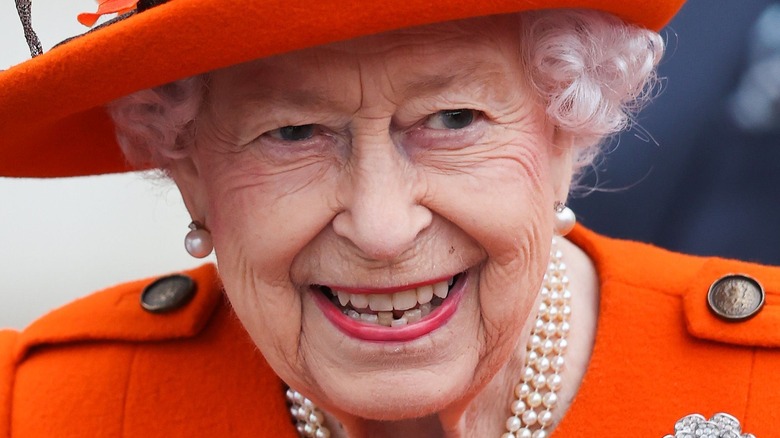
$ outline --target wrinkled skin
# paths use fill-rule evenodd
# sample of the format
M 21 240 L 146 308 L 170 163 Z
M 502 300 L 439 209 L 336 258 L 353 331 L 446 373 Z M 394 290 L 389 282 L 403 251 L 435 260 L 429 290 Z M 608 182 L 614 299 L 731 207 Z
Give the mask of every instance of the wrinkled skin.
M 205 223 L 212 234 L 227 295 L 243 325 L 279 376 L 328 412 L 335 436 L 500 436 L 522 360 L 527 322 L 537 299 L 553 232 L 553 204 L 566 198 L 571 176 L 571 149 L 547 121 L 537 95 L 528 87 L 511 18 L 492 18 L 385 34 L 260 60 L 211 73 L 206 103 L 197 121 L 197 142 L 190 157 L 174 162 L 170 170 L 193 217 Z M 311 284 L 380 287 L 404 285 L 467 271 L 471 280 L 456 313 L 446 325 L 410 342 L 368 342 L 347 336 L 332 325 L 313 302 Z

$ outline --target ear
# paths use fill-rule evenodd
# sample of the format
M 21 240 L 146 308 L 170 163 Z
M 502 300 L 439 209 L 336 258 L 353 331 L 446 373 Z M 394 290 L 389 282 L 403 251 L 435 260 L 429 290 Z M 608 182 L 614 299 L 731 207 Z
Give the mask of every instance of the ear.
M 201 223 L 207 226 L 208 220 L 208 205 L 205 185 L 203 179 L 196 163 L 191 154 L 186 157 L 174 160 L 167 166 L 166 170 L 177 186 L 187 209 L 192 219 Z
M 556 201 L 565 203 L 568 196 L 574 171 L 573 166 L 575 152 L 574 135 L 555 127 L 554 129 L 551 150 L 551 181 Z

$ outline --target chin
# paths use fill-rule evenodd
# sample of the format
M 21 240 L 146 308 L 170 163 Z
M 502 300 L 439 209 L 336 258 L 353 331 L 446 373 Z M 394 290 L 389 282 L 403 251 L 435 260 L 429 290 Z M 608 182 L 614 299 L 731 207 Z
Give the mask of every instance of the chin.
M 372 375 L 366 375 L 327 391 L 327 400 L 322 404 L 329 407 L 334 412 L 340 411 L 363 419 L 387 421 L 405 420 L 430 416 L 440 412 L 466 396 L 473 382 L 474 365 L 465 359 L 462 363 L 442 364 L 425 369 L 402 370 L 378 372 Z

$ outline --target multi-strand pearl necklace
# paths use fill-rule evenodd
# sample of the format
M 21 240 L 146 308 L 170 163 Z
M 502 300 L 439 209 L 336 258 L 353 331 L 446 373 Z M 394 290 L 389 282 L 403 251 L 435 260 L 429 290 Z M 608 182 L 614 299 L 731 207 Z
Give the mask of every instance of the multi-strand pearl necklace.
M 568 287 L 569 281 L 566 275 L 566 266 L 562 259 L 562 253 L 558 249 L 554 238 L 549 262 L 540 292 L 541 300 L 533 328 L 526 349 L 525 361 L 520 381 L 514 388 L 515 399 L 510 406 L 511 415 L 506 422 L 506 431 L 501 438 L 546 438 L 553 418 L 552 412 L 558 401 L 557 393 L 562 385 L 561 375 L 564 365 L 564 354 L 567 348 L 567 336 L 570 330 L 569 319 L 571 312 L 571 293 Z M 330 438 L 330 431 L 324 424 L 324 414 L 315 406 L 313 402 L 290 387 L 286 394 L 290 407 L 290 412 L 296 423 L 296 427 L 301 437 L 308 438 Z
M 290 413 L 295 421 L 297 430 L 300 436 L 306 438 L 330 438 L 330 431 L 324 424 L 324 414 L 316 407 L 312 401 L 293 389 L 288 387 L 286 395 L 290 408 Z
M 562 385 L 561 373 L 564 366 L 564 354 L 568 345 L 566 338 L 570 330 L 569 319 L 571 312 L 571 293 L 568 287 L 569 281 L 566 275 L 566 267 L 554 238 L 550 254 L 550 259 L 541 290 L 541 300 L 531 334 L 526 349 L 525 362 L 520 381 L 514 388 L 515 399 L 510 408 L 512 415 L 506 421 L 506 431 L 501 438 L 546 438 L 553 418 L 552 412 L 558 401 L 557 393 Z

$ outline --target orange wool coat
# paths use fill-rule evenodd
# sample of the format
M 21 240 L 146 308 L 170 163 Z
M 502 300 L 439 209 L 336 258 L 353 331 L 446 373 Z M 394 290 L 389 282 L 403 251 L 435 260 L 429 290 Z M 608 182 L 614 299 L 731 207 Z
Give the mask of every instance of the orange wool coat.
M 206 266 L 187 273 L 197 282 L 197 294 L 185 307 L 168 314 L 150 314 L 139 307 L 139 293 L 152 279 L 122 285 L 81 299 L 40 319 L 22 332 L 0 331 L 0 437 L 297 437 L 285 405 L 284 386 L 262 358 L 224 300 L 214 267 Z M 579 392 L 565 418 L 553 434 L 553 438 L 608 436 L 620 437 L 657 438 L 672 432 L 676 419 L 696 411 L 708 417 L 717 412 L 729 412 L 742 422 L 743 430 L 762 438 L 778 437 L 780 391 L 780 269 L 718 259 L 683 256 L 641 244 L 608 239 L 579 228 L 571 238 L 595 261 L 600 280 L 600 315 L 593 357 Z M 746 273 L 762 283 L 767 293 L 765 308 L 751 320 L 735 323 L 722 322 L 707 310 L 706 296 L 710 283 L 728 273 Z

